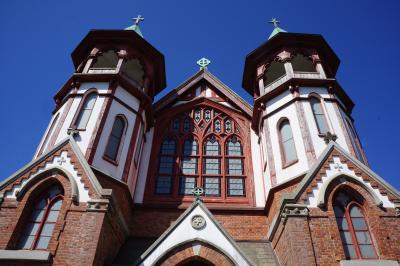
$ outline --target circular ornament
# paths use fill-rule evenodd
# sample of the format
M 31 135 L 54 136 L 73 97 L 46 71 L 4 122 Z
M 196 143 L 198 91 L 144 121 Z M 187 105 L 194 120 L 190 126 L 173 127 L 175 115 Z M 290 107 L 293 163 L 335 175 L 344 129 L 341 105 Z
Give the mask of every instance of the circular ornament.
M 191 220 L 191 224 L 194 229 L 199 230 L 205 227 L 206 226 L 206 222 L 203 216 L 199 215 L 194 215 Z

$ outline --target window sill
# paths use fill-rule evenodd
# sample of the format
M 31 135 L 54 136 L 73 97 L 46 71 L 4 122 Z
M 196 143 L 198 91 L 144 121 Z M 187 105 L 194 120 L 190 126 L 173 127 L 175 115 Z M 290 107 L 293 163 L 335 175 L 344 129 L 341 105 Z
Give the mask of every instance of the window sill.
M 297 163 L 298 161 L 298 159 L 291 161 L 283 164 L 282 169 L 288 168 L 289 167 Z
M 118 162 L 111 159 L 104 155 L 103 156 L 102 158 L 104 158 L 102 159 L 110 163 L 111 164 L 115 165 L 116 166 L 120 165 L 118 163 Z
M 26 261 L 30 261 L 45 262 L 49 261 L 50 257 L 50 253 L 49 251 L 37 250 L 0 250 L 0 261 L 3 260 L 9 260 Z
M 392 260 L 386 260 L 368 259 L 357 259 L 353 260 L 344 260 L 340 261 L 340 266 L 397 266 L 399 265 L 396 261 Z

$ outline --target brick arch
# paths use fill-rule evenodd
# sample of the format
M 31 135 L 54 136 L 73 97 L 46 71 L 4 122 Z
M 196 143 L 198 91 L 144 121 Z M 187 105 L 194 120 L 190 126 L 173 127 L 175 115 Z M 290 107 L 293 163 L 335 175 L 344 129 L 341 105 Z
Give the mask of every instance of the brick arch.
M 184 265 L 187 263 L 194 261 L 198 261 L 203 263 L 207 265 L 230 266 L 236 265 L 231 258 L 230 258 L 221 251 L 215 247 L 210 244 L 202 242 L 197 241 L 193 241 L 188 243 L 183 244 L 168 251 L 154 264 L 157 266 L 161 266 Z

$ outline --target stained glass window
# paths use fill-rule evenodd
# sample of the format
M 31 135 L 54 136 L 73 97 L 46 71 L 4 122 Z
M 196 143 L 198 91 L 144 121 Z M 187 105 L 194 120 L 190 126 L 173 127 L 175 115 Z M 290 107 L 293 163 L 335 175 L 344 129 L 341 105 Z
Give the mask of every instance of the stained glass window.
M 162 141 L 159 161 L 158 174 L 156 185 L 156 194 L 170 194 L 172 187 L 172 177 L 174 174 L 176 159 L 176 141 L 173 139 L 166 139 Z

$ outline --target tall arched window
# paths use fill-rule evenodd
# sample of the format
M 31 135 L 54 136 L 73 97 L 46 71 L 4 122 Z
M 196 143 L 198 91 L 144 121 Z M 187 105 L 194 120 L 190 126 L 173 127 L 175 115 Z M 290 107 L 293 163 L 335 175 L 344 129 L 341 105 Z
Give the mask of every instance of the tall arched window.
M 192 139 L 188 139 L 184 141 L 183 150 L 183 155 L 181 161 L 181 172 L 179 190 L 179 194 L 184 195 L 192 195 L 192 191 L 196 186 L 196 181 L 198 174 L 198 162 L 199 158 L 198 153 L 198 144 L 196 140 Z
M 310 101 L 311 107 L 313 114 L 315 122 L 317 126 L 318 131 L 320 134 L 324 134 L 328 132 L 330 130 L 329 129 L 325 115 L 322 104 L 320 99 L 316 97 L 310 97 Z
M 25 225 L 18 243 L 18 247 L 21 249 L 39 250 L 43 250 L 47 249 L 49 243 L 62 205 L 63 199 L 63 189 L 58 185 L 53 185 L 43 193 L 37 201 L 35 205 L 28 221 Z
M 187 196 L 193 196 L 193 188 L 198 187 L 204 187 L 204 198 L 214 202 L 227 200 L 231 203 L 248 203 L 251 197 L 251 193 L 245 191 L 251 186 L 246 186 L 248 179 L 247 170 L 252 166 L 246 167 L 246 146 L 244 145 L 248 132 L 234 117 L 208 105 L 201 105 L 185 111 L 167 119 L 160 118 L 162 123 L 155 133 L 155 139 L 158 135 L 162 140 L 160 144 L 160 150 L 153 152 L 156 164 L 149 187 L 149 194 L 158 195 L 154 198 L 148 200 L 157 200 L 164 196 L 165 202 L 180 201 L 193 201 Z
M 295 144 L 289 120 L 285 119 L 279 125 L 279 139 L 281 150 L 283 166 L 287 166 L 297 161 L 297 155 L 296 151 Z
M 164 139 L 161 145 L 159 163 L 157 180 L 156 185 L 156 194 L 170 194 L 172 191 L 172 182 L 174 174 L 175 169 L 177 145 L 175 139 Z
M 117 116 L 115 119 L 108 141 L 105 151 L 104 156 L 113 161 L 117 161 L 118 153 L 120 148 L 126 125 L 125 121 L 122 116 Z
M 244 158 L 241 144 L 235 136 L 228 140 L 226 147 L 226 170 L 228 177 L 228 196 L 245 196 L 244 177 Z
M 75 127 L 78 129 L 82 130 L 86 129 L 86 127 L 94 107 L 96 101 L 97 95 L 95 92 L 88 94 L 84 99 L 84 103 L 82 105 L 80 111 L 79 109 L 79 114 L 75 122 Z
M 373 244 L 362 206 L 354 197 L 344 191 L 339 191 L 334 198 L 334 210 L 346 258 L 351 259 L 376 258 L 377 256 Z
M 221 163 L 221 156 L 220 145 L 214 135 L 205 142 L 204 146 L 204 150 L 203 155 L 204 153 L 203 165 L 204 183 L 205 195 L 212 196 L 219 196 L 221 188 L 220 187 Z

